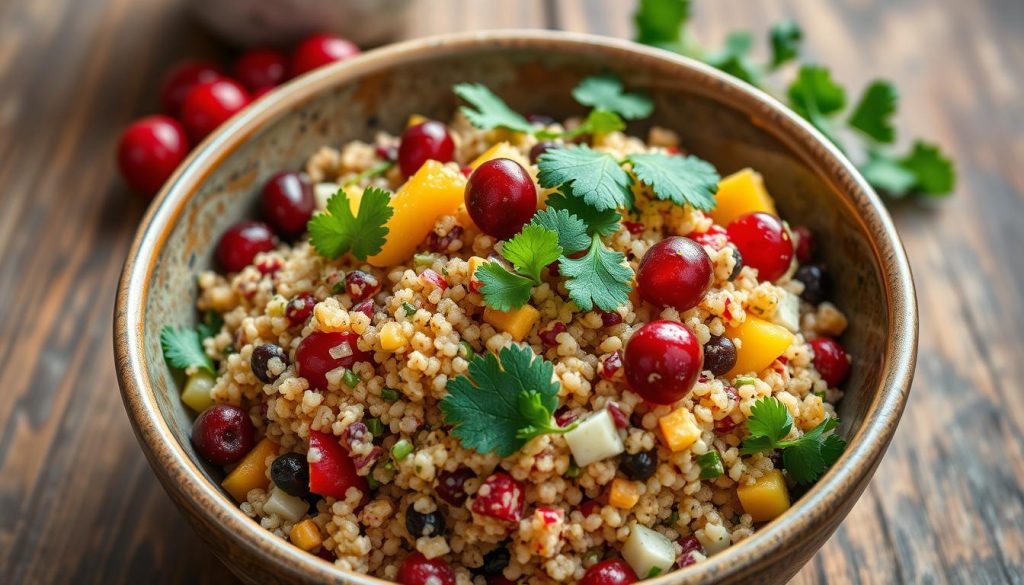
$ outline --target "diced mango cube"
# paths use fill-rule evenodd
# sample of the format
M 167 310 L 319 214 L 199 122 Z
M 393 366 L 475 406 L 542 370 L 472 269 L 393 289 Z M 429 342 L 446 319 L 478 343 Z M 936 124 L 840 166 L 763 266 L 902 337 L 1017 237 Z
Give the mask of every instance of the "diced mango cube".
M 535 169 L 530 164 L 529 159 L 507 141 L 503 141 L 496 144 L 480 155 L 468 165 L 474 170 L 487 161 L 502 158 L 510 159 L 517 163 L 529 172 L 535 183 L 536 181 Z
M 258 488 L 266 489 L 271 481 L 267 478 L 268 458 L 276 456 L 278 452 L 278 446 L 268 438 L 263 438 L 242 460 L 237 466 L 223 481 L 221 485 L 230 495 L 240 502 L 244 502 L 249 491 Z
M 771 520 L 778 516 L 788 509 L 791 505 L 787 487 L 780 469 L 773 469 L 750 485 L 744 485 L 737 488 L 737 495 L 745 512 L 751 515 L 755 522 L 762 522 Z
M 429 160 L 395 193 L 390 202 L 394 212 L 386 225 L 389 231 L 381 252 L 369 258 L 368 263 L 380 267 L 394 266 L 410 258 L 441 216 L 454 214 L 464 201 L 466 178 L 457 170 L 448 167 L 437 161 Z
M 684 407 L 680 407 L 659 419 L 658 423 L 666 444 L 671 451 L 676 452 L 687 449 L 701 437 L 701 430 L 691 412 Z
M 289 534 L 289 539 L 293 544 L 306 551 L 310 551 L 321 545 L 322 541 L 322 537 L 319 528 L 312 519 L 306 519 L 295 524 L 292 528 Z
M 214 404 L 211 393 L 215 384 L 215 380 L 214 376 L 204 370 L 200 370 L 190 376 L 182 392 L 181 397 L 182 402 L 191 409 L 199 414 Z
M 406 127 L 411 127 L 422 123 L 428 121 L 428 119 L 426 116 L 419 114 L 413 114 L 408 117 Z
M 500 330 L 509 333 L 515 341 L 522 341 L 540 317 L 539 310 L 529 305 L 523 305 L 522 307 L 508 311 L 500 311 L 487 307 L 484 312 L 483 320 Z
M 384 350 L 394 352 L 406 346 L 406 339 L 402 332 L 400 323 L 394 322 L 388 322 L 381 327 L 380 334 L 381 345 Z
M 740 216 L 755 212 L 765 212 L 777 215 L 774 201 L 765 189 L 762 176 L 750 168 L 746 168 L 722 179 L 719 185 L 716 195 L 716 206 L 710 213 L 713 220 L 719 225 L 726 226 Z
M 470 279 L 469 281 L 471 290 L 477 291 L 483 285 L 475 276 L 477 269 L 489 260 L 476 256 L 472 256 L 468 262 L 468 272 Z
M 757 373 L 771 365 L 775 360 L 785 352 L 795 339 L 794 335 L 786 328 L 752 316 L 748 315 L 742 324 L 734 328 L 727 328 L 726 336 L 732 339 L 739 339 L 740 343 L 737 349 L 737 356 L 736 365 L 724 377 L 731 378 L 741 374 L 750 373 Z
M 640 487 L 638 482 L 631 481 L 621 478 L 615 478 L 612 483 L 609 494 L 609 504 L 617 508 L 627 510 L 632 508 L 639 501 L 640 495 Z

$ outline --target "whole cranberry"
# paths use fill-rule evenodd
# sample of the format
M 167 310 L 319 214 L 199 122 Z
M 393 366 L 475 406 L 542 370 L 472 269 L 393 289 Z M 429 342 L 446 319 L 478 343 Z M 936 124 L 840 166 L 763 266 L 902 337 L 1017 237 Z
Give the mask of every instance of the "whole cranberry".
M 793 243 L 788 232 L 780 220 L 773 215 L 763 212 L 756 212 L 742 216 L 731 223 L 727 229 L 730 240 L 739 250 L 745 264 L 758 270 L 759 279 L 763 281 L 774 281 L 787 272 L 794 255 Z
M 814 353 L 813 363 L 824 381 L 831 387 L 836 387 L 843 383 L 848 377 L 851 365 L 849 357 L 841 345 L 832 338 L 824 337 L 818 337 L 808 342 Z
M 440 498 L 449 504 L 456 507 L 461 506 L 466 500 L 468 496 L 465 490 L 465 482 L 475 477 L 475 473 L 470 469 L 466 467 L 460 467 L 453 471 L 442 471 L 438 476 L 438 481 L 435 491 Z
M 637 273 L 637 287 L 639 295 L 643 300 L 659 307 L 673 307 L 680 311 L 685 311 L 699 304 L 713 284 L 713 267 L 710 259 L 702 246 L 688 238 L 675 236 L 667 238 L 657 243 L 649 249 L 640 262 Z
M 536 165 L 541 155 L 551 150 L 563 147 L 559 143 L 552 141 L 540 141 L 531 148 L 529 155 L 530 162 Z
M 398 583 L 405 585 L 455 585 L 456 581 L 455 574 L 448 564 L 440 558 L 428 559 L 420 552 L 413 552 L 404 559 L 397 576 Z
M 807 226 L 799 225 L 792 229 L 793 233 L 797 239 L 795 253 L 798 261 L 802 264 L 810 261 L 812 257 L 816 242 L 812 232 Z
M 343 38 L 327 34 L 315 34 L 302 41 L 294 50 L 291 57 L 291 76 L 298 76 L 328 64 L 346 60 L 359 54 L 361 50 L 353 43 Z
M 274 248 L 273 233 L 267 225 L 261 222 L 243 221 L 232 226 L 222 235 L 218 243 L 217 252 L 217 258 L 222 268 L 229 273 L 238 272 L 250 264 L 258 253 L 269 251 Z
M 488 477 L 480 487 L 471 506 L 471 512 L 509 522 L 518 522 L 522 517 L 525 510 L 525 491 L 523 485 L 507 473 L 499 471 Z
M 181 120 L 189 136 L 194 142 L 198 143 L 229 118 L 249 104 L 250 98 L 245 89 L 235 81 L 224 78 L 195 86 L 186 95 L 181 108 Z
M 205 60 L 187 60 L 178 63 L 169 71 L 162 81 L 160 93 L 162 107 L 165 112 L 176 117 L 180 112 L 183 101 L 191 89 L 197 85 L 209 83 L 221 78 L 223 74 L 217 66 Z
M 263 48 L 248 50 L 239 57 L 234 66 L 235 76 L 246 88 L 253 92 L 263 89 L 272 88 L 281 84 L 287 79 L 287 60 L 284 54 L 274 49 Z
M 297 372 L 309 382 L 311 388 L 318 390 L 326 390 L 328 385 L 326 374 L 336 368 L 350 368 L 357 362 L 368 362 L 371 358 L 370 354 L 358 348 L 357 341 L 360 335 L 350 332 L 314 332 L 301 341 L 296 351 Z
M 293 325 L 304 324 L 311 314 L 316 303 L 315 297 L 310 292 L 304 292 L 298 294 L 287 303 L 285 310 L 285 315 Z
M 241 460 L 255 446 L 255 428 L 248 414 L 239 407 L 225 404 L 217 404 L 206 409 L 196 419 L 192 429 L 191 440 L 199 455 L 212 464 L 225 465 Z
M 637 582 L 638 578 L 632 568 L 622 560 L 618 559 L 610 559 L 599 562 L 588 569 L 580 581 L 580 585 L 626 585 Z
M 427 160 L 435 160 L 443 163 L 453 160 L 454 152 L 454 143 L 445 125 L 439 121 L 430 120 L 411 126 L 405 130 L 401 139 L 398 152 L 398 159 L 399 167 L 404 177 L 408 178 L 415 174 Z
M 150 197 L 156 194 L 168 178 L 187 155 L 189 150 L 188 140 L 181 125 L 175 119 L 162 115 L 153 115 L 141 119 L 133 123 L 124 131 L 119 142 L 117 156 L 121 175 L 130 187 L 142 194 Z
M 490 160 L 480 165 L 470 177 L 466 187 L 466 206 L 469 214 L 478 227 L 487 234 L 499 239 L 506 239 L 518 233 L 534 214 L 537 208 L 537 191 L 532 179 L 523 167 L 511 159 L 499 158 Z
M 631 336 L 625 349 L 624 362 L 625 376 L 630 388 L 644 399 L 655 404 L 671 404 L 681 399 L 689 393 L 703 367 L 703 353 L 695 335 L 687 326 L 677 322 L 663 320 L 647 323 Z
M 303 173 L 289 172 L 281 172 L 271 177 L 263 187 L 261 198 L 263 216 L 281 235 L 292 237 L 304 232 L 314 210 L 315 203 L 312 185 L 308 176 Z

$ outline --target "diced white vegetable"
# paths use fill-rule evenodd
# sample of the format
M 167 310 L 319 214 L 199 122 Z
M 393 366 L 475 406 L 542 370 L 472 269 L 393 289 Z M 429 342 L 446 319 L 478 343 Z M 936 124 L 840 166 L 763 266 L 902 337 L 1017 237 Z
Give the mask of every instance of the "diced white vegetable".
M 605 408 L 581 421 L 577 427 L 564 435 L 572 453 L 577 465 L 583 467 L 591 463 L 620 454 L 624 451 L 624 446 L 610 414 Z
M 326 209 L 328 199 L 338 191 L 339 185 L 335 183 L 325 182 L 323 183 L 317 183 L 314 187 L 314 197 L 316 208 L 321 210 Z
M 727 548 L 730 544 L 730 536 L 727 530 L 722 525 L 716 524 L 707 524 L 704 528 L 696 530 L 695 534 L 709 556 L 718 553 Z
M 631 532 L 623 546 L 621 553 L 623 558 L 633 569 L 637 576 L 643 579 L 666 573 L 672 569 L 676 561 L 676 549 L 672 541 L 658 532 L 638 524 L 634 524 L 631 528 Z
M 271 494 L 263 507 L 264 514 L 276 514 L 282 518 L 293 522 L 300 521 L 308 510 L 309 506 L 308 502 L 300 498 L 288 494 L 276 487 L 272 489 Z
M 779 289 L 781 297 L 771 321 L 776 324 L 781 326 L 794 333 L 799 332 L 800 314 L 800 302 L 798 296 L 783 289 Z

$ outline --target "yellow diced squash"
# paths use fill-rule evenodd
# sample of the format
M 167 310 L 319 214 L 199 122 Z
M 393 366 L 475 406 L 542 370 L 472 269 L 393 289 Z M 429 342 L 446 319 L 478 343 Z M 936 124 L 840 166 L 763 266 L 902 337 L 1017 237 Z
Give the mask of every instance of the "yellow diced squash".
M 746 168 L 722 179 L 716 194 L 716 206 L 710 213 L 713 220 L 719 225 L 726 226 L 740 216 L 755 212 L 765 212 L 778 215 L 772 198 L 765 189 L 762 176 L 751 168 Z
M 639 500 L 640 496 L 640 487 L 637 482 L 631 481 L 621 478 L 615 478 L 612 483 L 609 494 L 609 504 L 617 508 L 628 510 L 634 507 Z
M 381 252 L 369 258 L 368 262 L 373 266 L 384 267 L 397 265 L 410 258 L 441 216 L 454 214 L 464 201 L 466 178 L 457 170 L 448 167 L 437 161 L 429 160 L 396 192 L 390 201 L 394 212 L 386 225 L 389 231 Z
M 215 384 L 215 380 L 214 376 L 204 370 L 200 370 L 190 376 L 182 392 L 181 397 L 182 402 L 191 409 L 199 414 L 214 404 L 211 393 Z
M 508 311 L 499 311 L 489 307 L 485 309 L 483 320 L 496 328 L 510 334 L 517 343 L 523 340 L 540 317 L 539 310 L 529 305 L 523 305 L 522 307 Z
M 731 378 L 741 374 L 752 373 L 757 373 L 771 365 L 775 360 L 785 352 L 794 341 L 795 337 L 789 330 L 779 325 L 748 315 L 742 324 L 734 328 L 727 328 L 725 336 L 741 341 L 737 350 L 736 365 L 724 377 Z
M 659 419 L 658 423 L 666 444 L 671 451 L 676 452 L 687 449 L 701 437 L 701 430 L 691 412 L 684 407 L 680 407 Z
M 470 285 L 473 290 L 478 290 L 482 283 L 475 277 L 476 272 L 478 268 L 488 261 L 484 258 L 477 256 L 471 256 L 468 262 L 468 272 Z
M 381 327 L 380 334 L 381 347 L 386 351 L 394 352 L 406 346 L 406 339 L 401 329 L 401 325 L 396 322 L 388 322 Z
M 300 548 L 306 551 L 310 551 L 316 548 L 322 544 L 322 538 L 319 528 L 312 519 L 306 519 L 295 524 L 288 535 L 291 542 Z
M 278 446 L 268 438 L 263 438 L 242 460 L 228 475 L 220 485 L 239 502 L 244 502 L 249 491 L 259 488 L 266 489 L 269 485 L 270 481 L 267 476 L 268 458 L 276 456 L 278 452 Z
M 755 522 L 762 522 L 771 520 L 780 515 L 791 506 L 788 490 L 781 471 L 776 468 L 761 477 L 753 485 L 744 485 L 737 488 L 737 494 L 744 511 L 750 515 Z

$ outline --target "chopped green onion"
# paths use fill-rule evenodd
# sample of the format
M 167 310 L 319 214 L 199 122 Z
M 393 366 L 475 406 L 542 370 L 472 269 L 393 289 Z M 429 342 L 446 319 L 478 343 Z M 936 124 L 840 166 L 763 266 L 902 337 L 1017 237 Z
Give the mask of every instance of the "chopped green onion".
M 399 399 L 400 395 L 399 391 L 393 388 L 385 388 L 381 390 L 381 397 L 386 400 L 391 401 L 395 401 Z
M 567 470 L 564 476 L 571 478 L 576 478 L 580 476 L 581 470 L 574 460 L 570 459 L 570 462 Z
M 586 552 L 583 556 L 583 563 L 595 563 L 601 559 L 602 555 L 601 551 L 597 549 L 593 549 Z
M 343 376 L 343 382 L 350 388 L 355 388 L 361 381 L 358 375 L 349 369 L 345 369 Z
M 826 394 L 825 391 L 816 391 L 818 392 L 814 392 L 814 395 L 818 397 L 824 402 Z
M 378 437 L 382 436 L 384 432 L 384 426 L 382 422 L 379 418 L 370 418 L 365 420 L 366 426 L 373 436 Z
M 649 579 L 653 578 L 657 576 L 663 572 L 663 568 L 656 566 L 652 567 L 644 578 L 645 579 Z
M 383 467 L 385 470 L 389 471 L 393 471 L 394 469 L 394 462 L 391 460 L 387 460 L 389 461 L 386 461 Z
M 414 315 L 417 310 L 415 306 L 407 302 L 400 305 L 406 317 L 410 318 Z
M 754 377 L 746 376 L 741 376 L 736 378 L 735 383 L 735 387 L 739 388 L 746 385 L 754 385 L 756 380 Z
M 413 256 L 413 262 L 414 266 L 422 267 L 429 266 L 433 264 L 435 260 L 435 256 L 432 254 L 426 254 L 418 253 Z
M 370 490 L 376 490 L 380 487 L 380 482 L 371 476 L 367 476 L 367 484 Z
M 718 451 L 711 451 L 697 457 L 697 461 L 701 469 L 700 479 L 714 479 L 724 474 L 724 468 Z
M 332 289 L 335 294 L 342 294 L 347 292 L 346 285 L 344 279 L 341 279 L 333 285 Z
M 407 457 L 414 449 L 412 443 L 405 439 L 402 439 L 395 443 L 391 451 L 392 456 L 396 461 L 400 461 Z
M 669 518 L 669 526 L 675 526 L 678 522 L 680 518 L 680 515 L 677 509 L 673 509 Z
M 476 354 L 472 346 L 468 341 L 463 340 L 459 342 L 459 346 L 458 355 L 463 358 L 468 360 L 472 358 Z

